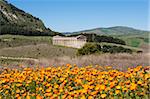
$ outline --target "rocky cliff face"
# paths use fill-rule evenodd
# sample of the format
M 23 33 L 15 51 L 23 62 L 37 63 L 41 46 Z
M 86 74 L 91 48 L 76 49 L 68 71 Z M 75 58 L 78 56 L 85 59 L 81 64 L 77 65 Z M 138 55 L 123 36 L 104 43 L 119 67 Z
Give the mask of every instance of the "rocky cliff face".
M 4 0 L 0 0 L 0 34 L 7 34 L 24 35 L 54 35 L 58 33 L 52 31 L 44 26 L 44 24 L 40 19 L 35 17 L 28 13 L 24 12 L 24 11 L 17 8 L 11 4 Z

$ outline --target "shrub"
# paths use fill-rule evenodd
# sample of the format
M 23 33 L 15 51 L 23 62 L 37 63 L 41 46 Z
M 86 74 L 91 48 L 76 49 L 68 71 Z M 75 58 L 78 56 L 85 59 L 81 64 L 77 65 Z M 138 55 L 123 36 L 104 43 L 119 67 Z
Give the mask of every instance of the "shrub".
M 117 44 L 126 45 L 125 41 L 124 41 L 120 39 L 108 36 L 102 36 L 96 35 L 95 39 L 94 37 L 94 42 L 104 42 L 113 43 Z
M 81 48 L 79 50 L 78 48 L 77 55 L 87 55 L 101 52 L 104 53 L 132 53 L 132 50 L 127 48 L 125 48 L 121 46 L 106 45 L 101 46 L 100 44 L 96 43 L 86 43 L 88 44 L 84 44 L 86 45 Z
M 84 45 L 83 48 L 79 49 L 77 53 L 77 55 L 86 55 L 96 53 L 100 51 L 101 50 L 101 46 L 98 44 L 92 43 L 88 43 Z

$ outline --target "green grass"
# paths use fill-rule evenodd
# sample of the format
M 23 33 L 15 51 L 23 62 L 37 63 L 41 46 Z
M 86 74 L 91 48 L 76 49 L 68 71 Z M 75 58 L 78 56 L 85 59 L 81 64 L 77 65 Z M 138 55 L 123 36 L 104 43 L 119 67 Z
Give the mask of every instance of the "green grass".
M 144 38 L 144 42 L 146 43 L 150 43 L 150 42 L 149 38 Z
M 130 38 L 126 39 L 128 45 L 134 47 L 139 47 L 143 42 L 143 40 L 136 38 Z
M 51 37 L 49 36 L 26 36 L 12 35 L 1 35 L 0 38 L 0 46 L 1 44 L 0 49 L 2 48 L 13 47 L 28 45 L 34 45 L 38 44 L 43 43 L 51 44 L 52 42 Z
M 125 41 L 127 45 L 128 46 L 135 47 L 139 48 L 140 47 L 144 44 L 144 45 L 147 44 L 145 45 L 150 44 L 149 40 L 148 36 L 149 38 L 149 34 L 147 33 L 143 33 L 145 34 L 137 34 L 131 35 L 133 34 L 127 35 L 113 36 L 116 37 L 117 37 Z

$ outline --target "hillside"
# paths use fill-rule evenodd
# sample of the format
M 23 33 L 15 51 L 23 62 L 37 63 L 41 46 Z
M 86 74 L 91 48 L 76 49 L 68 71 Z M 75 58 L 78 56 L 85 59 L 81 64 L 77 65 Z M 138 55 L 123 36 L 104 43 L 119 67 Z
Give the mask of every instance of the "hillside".
M 116 27 L 102 28 L 98 28 L 86 30 L 75 32 L 73 32 L 73 34 L 76 33 L 74 34 L 79 33 L 93 33 L 101 35 L 126 35 L 133 34 L 131 35 L 136 34 L 141 34 L 148 33 L 150 32 L 136 29 L 130 27 L 120 26 L 114 26 Z
M 70 36 L 71 35 L 87 34 L 85 35 L 92 34 L 103 35 L 107 36 L 111 36 L 117 38 L 118 38 L 125 41 L 126 43 L 126 45 L 133 47 L 138 47 L 144 49 L 148 49 L 150 45 L 149 36 L 150 31 L 149 33 L 149 31 L 145 31 L 136 29 L 130 27 L 120 26 L 114 26 L 116 27 L 102 28 L 98 28 L 86 30 L 75 32 L 70 33 L 68 32 L 63 34 Z
M 64 47 L 60 46 L 56 46 L 52 45 L 52 41 L 51 37 L 47 36 L 29 36 L 13 35 L 0 35 L 0 56 L 4 56 L 11 57 L 9 56 L 18 57 L 22 57 L 39 58 L 49 58 L 61 56 L 75 56 L 76 49 L 74 48 Z
M 31 15 L 32 14 L 27 13 L 24 11 L 18 8 L 4 0 L 0 0 L 0 27 L 1 25 L 0 30 L 0 34 L 7 34 L 24 35 L 55 35 L 59 33 L 53 31 L 48 28 L 47 29 L 41 19 L 38 18 Z

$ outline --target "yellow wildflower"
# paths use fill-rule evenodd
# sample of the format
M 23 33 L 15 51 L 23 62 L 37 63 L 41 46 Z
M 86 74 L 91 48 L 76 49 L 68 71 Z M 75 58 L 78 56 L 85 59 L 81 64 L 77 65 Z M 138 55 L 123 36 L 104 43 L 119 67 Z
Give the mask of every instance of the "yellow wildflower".
M 106 94 L 101 94 L 101 98 L 105 98 L 106 96 Z

